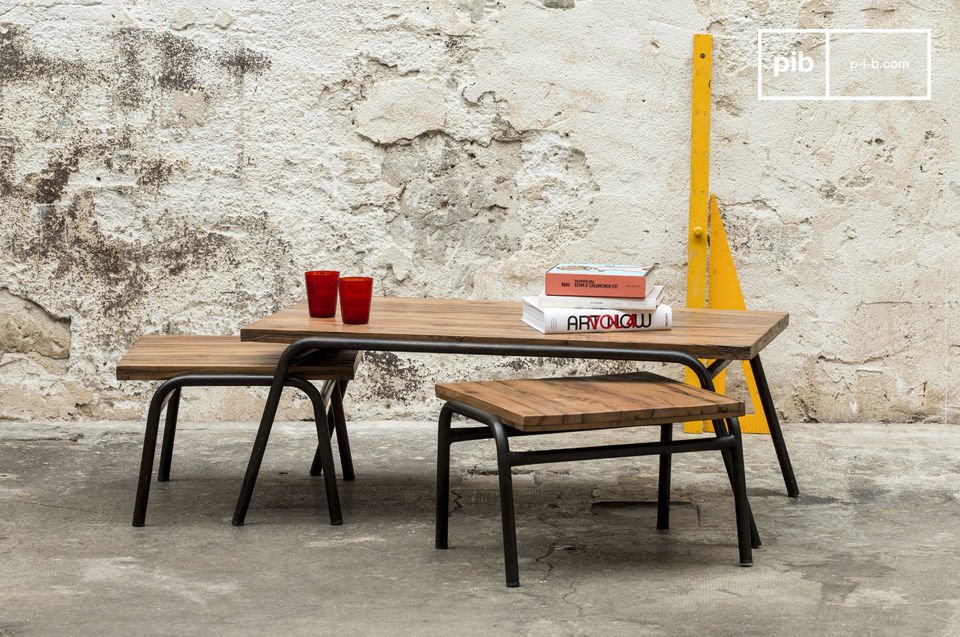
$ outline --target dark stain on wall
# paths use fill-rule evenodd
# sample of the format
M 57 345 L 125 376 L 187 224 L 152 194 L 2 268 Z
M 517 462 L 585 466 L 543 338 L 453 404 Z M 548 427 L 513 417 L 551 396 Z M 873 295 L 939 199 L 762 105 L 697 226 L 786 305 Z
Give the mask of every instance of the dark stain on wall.
M 140 59 L 140 55 L 143 48 L 142 38 L 137 38 L 137 31 L 132 29 L 122 29 L 113 38 L 117 48 L 113 66 L 115 74 L 113 102 L 123 110 L 128 111 L 140 107 L 149 88 L 150 79 L 144 69 Z
M 104 232 L 99 222 L 94 195 L 89 192 L 79 192 L 68 203 L 37 206 L 33 224 L 15 237 L 11 244 L 13 256 L 19 261 L 36 265 L 38 269 L 51 268 L 51 276 L 67 288 L 94 291 L 104 317 L 130 319 L 130 309 L 149 296 L 162 279 L 193 272 L 205 277 L 216 271 L 229 271 L 240 263 L 243 249 L 235 237 L 239 234 L 255 238 L 263 252 L 275 261 L 272 268 L 267 264 L 265 270 L 282 271 L 290 247 L 270 228 L 265 214 L 259 216 L 227 217 L 207 228 L 179 220 L 158 223 L 151 231 L 151 240 L 147 242 L 129 241 Z
M 140 161 L 137 178 L 137 186 L 150 186 L 159 187 L 167 184 L 170 180 L 177 166 L 161 157 L 145 158 Z
M 15 164 L 15 157 L 17 146 L 17 138 L 0 135 L 0 197 L 9 196 L 14 191 L 14 185 L 12 179 L 12 175 Z
M 87 76 L 87 67 L 83 62 L 66 60 L 45 54 L 35 49 L 20 26 L 7 24 L 0 26 L 0 86 L 9 83 L 22 83 L 54 78 L 67 75 L 78 76 Z
M 65 192 L 71 176 L 78 171 L 81 160 L 90 160 L 94 162 L 107 164 L 112 153 L 121 150 L 130 150 L 134 148 L 133 137 L 134 133 L 129 129 L 106 131 L 84 128 L 79 128 L 60 150 L 47 159 L 47 165 L 42 171 L 26 174 L 20 184 L 14 184 L 12 170 L 4 164 L 0 169 L 0 180 L 8 181 L 9 187 L 7 194 L 15 195 L 38 204 L 52 204 L 60 201 Z M 155 173 L 160 169 L 152 166 L 152 162 L 159 162 L 166 166 L 170 165 L 158 159 L 145 158 L 140 161 L 147 165 L 149 170 Z M 12 150 L 10 163 L 12 167 Z M 169 180 L 168 173 L 165 180 Z
M 70 161 L 51 161 L 46 169 L 35 175 L 33 193 L 34 202 L 43 204 L 51 204 L 59 200 L 69 180 L 70 173 L 76 171 L 77 165 L 75 158 Z
M 236 91 L 236 79 L 270 69 L 269 57 L 238 45 L 213 46 L 169 32 L 130 28 L 114 30 L 107 36 L 108 54 L 102 58 L 69 59 L 44 49 L 42 28 L 0 24 L 0 97 L 0 113 L 13 112 L 14 100 L 32 100 L 15 106 L 32 109 L 31 129 L 22 122 L 0 121 L 0 204 L 5 228 L 15 228 L 4 248 L 22 267 L 31 269 L 61 297 L 63 306 L 77 306 L 89 319 L 90 337 L 109 344 L 121 333 L 139 333 L 144 322 L 155 321 L 163 298 L 183 299 L 168 290 L 184 291 L 211 281 L 223 286 L 239 306 L 261 300 L 246 291 L 250 277 L 271 282 L 277 290 L 289 288 L 289 247 L 264 213 L 222 211 L 217 220 L 164 206 L 164 190 L 189 165 L 186 156 L 177 156 L 177 145 L 158 145 L 159 131 L 177 124 L 170 116 L 175 92 L 201 93 L 206 101 L 243 99 Z M 88 125 L 83 108 L 109 99 L 109 125 Z M 98 209 L 120 201 L 123 211 Z M 121 215 L 130 215 L 119 229 L 113 226 Z M 17 84 L 17 92 L 4 93 L 4 87 Z M 178 317 L 171 315 L 168 322 L 175 327 Z M 144 205 L 147 195 L 155 199 Z
M 232 79 L 241 79 L 248 74 L 261 75 L 271 66 L 271 60 L 264 54 L 241 46 L 219 49 L 208 48 L 191 39 L 168 32 L 161 32 L 125 27 L 115 34 L 116 53 L 114 64 L 116 75 L 112 82 L 116 89 L 115 103 L 125 110 L 139 108 L 152 92 L 201 91 L 208 100 L 216 93 L 210 82 L 216 83 L 225 70 Z
M 201 57 L 206 57 L 206 51 L 189 39 L 165 32 L 157 33 L 141 32 L 144 38 L 154 46 L 159 53 L 161 69 L 158 79 L 158 84 L 162 89 L 188 91 L 201 88 L 201 84 L 197 76 L 197 67 Z
M 233 50 L 220 53 L 217 57 L 218 64 L 227 70 L 230 74 L 239 79 L 248 74 L 261 75 L 271 66 L 271 60 L 262 53 L 241 46 Z
M 382 401 L 390 401 L 407 402 L 422 395 L 424 391 L 424 379 L 429 377 L 431 371 L 415 361 L 406 358 L 402 358 L 391 352 L 377 352 L 369 351 L 364 353 L 364 365 L 373 368 L 372 378 L 383 379 L 383 382 L 372 383 L 369 389 L 373 397 Z

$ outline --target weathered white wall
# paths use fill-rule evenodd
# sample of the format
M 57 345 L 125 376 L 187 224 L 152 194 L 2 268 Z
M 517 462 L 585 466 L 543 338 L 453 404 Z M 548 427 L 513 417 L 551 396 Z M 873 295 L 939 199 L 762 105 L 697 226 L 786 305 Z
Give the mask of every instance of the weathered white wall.
M 36 0 L 0 3 L 0 351 L 0 418 L 139 417 L 148 386 L 114 381 L 112 367 L 127 345 L 143 332 L 224 333 L 302 297 L 301 271 L 327 267 L 375 276 L 378 293 L 512 299 L 539 288 L 543 269 L 560 260 L 662 262 L 671 302 L 683 304 L 685 275 L 691 42 L 694 32 L 710 31 L 715 37 L 712 189 L 719 195 L 749 306 L 790 311 L 791 327 L 768 351 L 766 362 L 779 406 L 788 419 L 958 421 L 960 384 L 960 260 L 956 256 L 960 211 L 958 129 L 960 6 L 945 0 L 908 5 L 890 0 L 543 0 L 470 0 L 182 3 Z M 887 103 L 757 102 L 755 29 L 797 27 L 931 27 L 934 31 L 934 101 Z M 353 414 L 435 415 L 431 385 L 435 380 L 554 371 L 534 361 L 448 358 L 371 354 L 352 393 Z M 257 410 L 259 392 L 196 392 L 186 406 L 192 418 L 250 418 Z

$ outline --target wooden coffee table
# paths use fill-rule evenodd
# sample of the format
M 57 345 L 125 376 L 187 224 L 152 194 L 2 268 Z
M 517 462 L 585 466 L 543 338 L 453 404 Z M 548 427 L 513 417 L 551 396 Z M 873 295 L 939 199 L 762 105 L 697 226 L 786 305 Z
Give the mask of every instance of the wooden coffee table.
M 749 360 L 788 494 L 797 497 L 799 490 L 760 358 L 761 351 L 788 326 L 788 314 L 780 312 L 695 309 L 675 309 L 673 330 L 543 335 L 521 321 L 521 302 L 423 298 L 374 297 L 369 324 L 347 326 L 338 317 L 310 318 L 304 301 L 241 328 L 241 340 L 290 344 L 278 363 L 234 515 L 235 526 L 243 523 L 290 365 L 307 363 L 310 355 L 320 350 L 339 349 L 484 355 L 657 361 L 683 364 L 696 374 L 704 388 L 713 389 L 712 379 L 732 361 Z M 714 359 L 705 367 L 698 359 Z

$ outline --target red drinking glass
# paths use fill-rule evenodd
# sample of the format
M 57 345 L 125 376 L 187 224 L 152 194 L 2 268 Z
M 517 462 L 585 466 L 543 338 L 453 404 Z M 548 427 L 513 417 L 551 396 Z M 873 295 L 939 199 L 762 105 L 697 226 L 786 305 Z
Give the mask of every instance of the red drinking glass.
M 372 289 L 373 279 L 369 277 L 344 277 L 339 280 L 341 315 L 344 324 L 364 324 L 368 322 L 372 297 Z
M 333 317 L 336 313 L 338 288 L 339 271 L 309 271 L 305 273 L 306 289 L 310 317 Z

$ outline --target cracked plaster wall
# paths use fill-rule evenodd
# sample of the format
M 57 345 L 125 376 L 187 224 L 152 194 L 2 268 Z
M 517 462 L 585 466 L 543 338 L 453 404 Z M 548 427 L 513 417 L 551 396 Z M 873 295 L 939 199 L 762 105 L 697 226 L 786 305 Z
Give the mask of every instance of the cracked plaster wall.
M 517 1 L 480 0 L 178 3 L 38 0 L 0 3 L 0 418 L 140 418 L 149 386 L 115 381 L 112 367 L 126 347 L 143 333 L 226 333 L 302 297 L 301 271 L 325 266 L 376 277 L 377 293 L 511 299 L 538 290 L 544 268 L 560 260 L 661 262 L 671 302 L 684 302 L 691 38 L 703 30 L 715 34 L 712 188 L 719 196 L 749 307 L 789 310 L 792 327 L 770 347 L 765 361 L 779 407 L 788 420 L 960 420 L 960 327 L 960 263 L 955 254 L 960 217 L 956 117 L 960 8 L 944 0 L 917 7 L 875 0 Z M 798 27 L 933 27 L 935 48 L 934 102 L 762 103 L 756 101 L 756 28 Z M 354 416 L 434 416 L 433 381 L 616 368 L 609 364 L 369 354 L 350 396 Z M 185 417 L 250 419 L 264 394 L 257 390 L 208 390 L 185 396 Z M 307 417 L 308 411 L 291 397 L 283 417 Z

